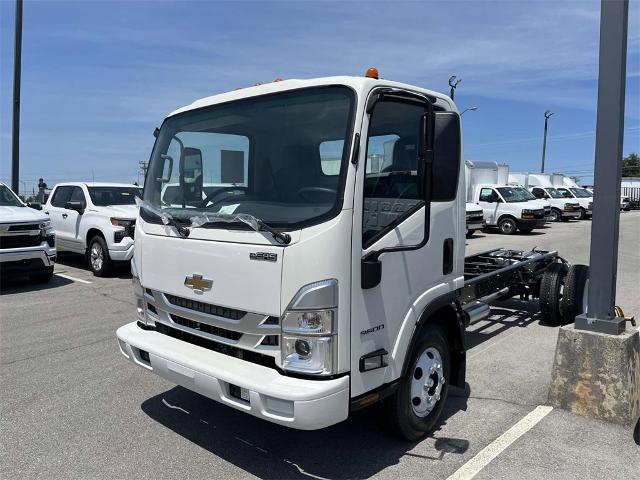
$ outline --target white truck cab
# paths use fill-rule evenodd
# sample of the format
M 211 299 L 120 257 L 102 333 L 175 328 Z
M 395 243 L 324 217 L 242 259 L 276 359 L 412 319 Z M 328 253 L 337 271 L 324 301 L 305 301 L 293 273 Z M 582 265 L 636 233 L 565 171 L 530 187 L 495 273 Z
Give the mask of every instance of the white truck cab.
M 537 278 L 517 286 L 503 284 L 522 276 L 500 276 L 478 294 L 477 287 L 502 264 L 513 270 L 524 264 L 523 276 L 538 274 L 557 264 L 557 252 L 491 251 L 474 260 L 465 273 L 465 187 L 459 115 L 451 98 L 432 91 L 379 78 L 372 68 L 365 77 L 331 77 L 307 80 L 286 80 L 207 97 L 168 115 L 157 133 L 137 219 L 132 270 L 137 307 L 131 321 L 116 332 L 121 353 L 138 366 L 235 409 L 281 425 L 307 430 L 322 428 L 345 420 L 352 411 L 380 401 L 393 427 L 406 439 L 418 439 L 437 424 L 451 385 L 465 386 L 465 352 L 462 334 L 466 323 L 489 312 L 479 297 L 512 294 L 532 295 L 540 291 Z M 179 184 L 181 190 L 167 203 L 165 185 Z M 220 185 L 203 194 L 208 184 Z
M 26 275 L 36 282 L 47 282 L 52 278 L 56 256 L 55 236 L 52 230 L 49 218 L 42 212 L 27 206 L 20 199 L 9 187 L 0 182 L 0 273 L 4 277 L 10 275 Z
M 497 227 L 502 234 L 513 234 L 519 230 L 524 233 L 530 232 L 534 229 L 543 227 L 545 223 L 545 210 L 544 206 L 535 202 L 519 188 L 507 185 L 499 182 L 503 173 L 499 173 L 499 165 L 495 162 L 480 162 L 467 160 L 465 164 L 466 178 L 466 193 L 468 202 L 477 203 L 483 210 L 487 227 Z
M 579 186 L 574 179 L 563 174 L 555 173 L 551 175 L 552 184 L 564 198 L 577 202 L 580 207 L 580 219 L 586 219 L 591 217 L 593 204 L 593 193 L 586 189 Z
M 509 180 L 510 184 L 518 184 L 528 189 L 534 197 L 545 201 L 549 203 L 551 210 L 548 220 L 553 222 L 566 221 L 573 219 L 577 219 L 581 217 L 580 204 L 576 201 L 568 200 L 552 185 L 551 174 L 517 173 L 509 173 Z
M 103 276 L 108 274 L 114 261 L 130 261 L 134 252 L 134 237 L 137 209 L 135 198 L 142 196 L 142 189 L 135 185 L 115 183 L 102 183 L 70 182 L 57 184 L 53 189 L 44 208 L 44 212 L 50 217 L 53 229 L 57 234 L 59 251 L 66 251 L 87 255 L 89 266 L 95 275 Z

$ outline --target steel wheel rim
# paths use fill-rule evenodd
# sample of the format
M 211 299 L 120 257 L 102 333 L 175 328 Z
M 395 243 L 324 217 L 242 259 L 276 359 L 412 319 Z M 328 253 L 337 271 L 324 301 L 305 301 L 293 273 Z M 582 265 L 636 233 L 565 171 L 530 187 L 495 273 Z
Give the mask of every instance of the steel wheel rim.
M 501 229 L 503 233 L 507 233 L 511 231 L 512 230 L 514 225 L 513 224 L 510 220 L 506 220 L 501 223 Z
M 422 418 L 426 417 L 433 411 L 441 397 L 441 394 L 445 381 L 442 362 L 442 357 L 439 351 L 433 347 L 429 347 L 423 351 L 416 361 L 412 374 L 410 393 L 410 401 L 412 410 L 415 415 Z
M 560 219 L 560 215 L 556 212 L 558 211 L 552 211 L 551 216 L 552 217 L 551 220 L 555 222 L 559 221 Z
M 98 271 L 102 269 L 103 263 L 103 249 L 98 243 L 94 243 L 91 248 L 90 255 L 90 261 L 93 268 Z

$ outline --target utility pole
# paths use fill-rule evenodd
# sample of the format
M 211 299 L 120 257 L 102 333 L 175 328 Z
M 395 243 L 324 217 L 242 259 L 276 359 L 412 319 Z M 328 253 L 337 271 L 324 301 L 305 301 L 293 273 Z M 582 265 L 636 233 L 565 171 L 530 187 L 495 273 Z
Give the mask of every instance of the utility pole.
M 544 136 L 543 143 L 542 156 L 541 173 L 544 173 L 545 166 L 546 148 L 547 139 L 548 123 L 549 118 L 555 113 L 550 111 L 551 110 L 546 110 L 544 114 L 545 119 L 544 126 Z
M 142 173 L 143 184 L 146 177 L 146 175 L 148 168 L 148 162 L 146 161 L 139 161 L 138 184 L 139 183 L 140 185 L 140 176 Z
M 614 313 L 618 256 L 621 174 L 622 167 L 628 20 L 628 0 L 601 0 L 601 9 L 598 93 L 594 183 L 598 196 L 593 206 L 590 255 L 590 269 L 588 289 L 588 306 L 585 314 L 576 317 L 575 329 L 618 335 L 625 331 L 625 320 Z
M 449 79 L 448 83 L 450 87 L 450 97 L 453 101 L 457 86 L 462 80 L 461 78 L 457 80 L 457 76 L 453 75 L 449 78 Z
M 19 191 L 19 146 L 20 112 L 21 63 L 22 37 L 22 24 L 23 0 L 16 0 L 15 27 L 14 60 L 13 99 L 12 139 L 12 189 L 17 195 Z

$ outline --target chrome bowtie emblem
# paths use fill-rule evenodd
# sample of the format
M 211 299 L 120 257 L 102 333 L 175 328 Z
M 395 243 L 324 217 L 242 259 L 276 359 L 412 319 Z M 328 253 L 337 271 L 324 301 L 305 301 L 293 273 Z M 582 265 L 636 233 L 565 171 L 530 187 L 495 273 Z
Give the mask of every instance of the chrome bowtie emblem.
M 203 276 L 199 274 L 185 276 L 184 285 L 191 289 L 196 293 L 201 294 L 202 292 L 211 290 L 214 281 L 207 279 L 203 278 Z

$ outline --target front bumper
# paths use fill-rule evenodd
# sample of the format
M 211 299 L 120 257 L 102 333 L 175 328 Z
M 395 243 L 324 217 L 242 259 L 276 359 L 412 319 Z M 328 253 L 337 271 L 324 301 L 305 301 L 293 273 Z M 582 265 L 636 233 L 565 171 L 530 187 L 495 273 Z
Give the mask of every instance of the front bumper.
M 561 211 L 561 217 L 564 218 L 573 219 L 579 219 L 581 214 L 579 210 L 573 211 L 563 211 L 565 210 Z
M 480 222 L 466 223 L 466 227 L 467 231 L 472 231 L 482 229 L 486 227 L 486 223 L 484 220 Z
M 46 248 L 41 246 L 39 247 L 21 248 L 0 250 L 0 264 L 2 273 L 27 273 L 52 269 L 56 260 L 56 248 Z
M 122 245 L 116 244 L 109 248 L 109 254 L 111 259 L 115 261 L 129 261 L 133 257 L 134 251 L 134 243 L 131 239 L 131 242 L 127 245 Z
M 274 423 L 303 430 L 319 429 L 341 422 L 347 418 L 349 409 L 349 376 L 328 380 L 310 380 L 284 376 L 274 369 L 255 364 L 184 342 L 151 330 L 144 330 L 134 322 L 119 328 L 116 333 L 121 351 L 130 361 L 172 382 L 236 409 Z M 230 394 L 231 384 L 249 390 L 249 401 L 238 399 Z M 142 360 L 140 349 L 149 353 L 149 361 Z
M 541 228 L 546 224 L 546 220 L 544 217 L 539 219 L 516 219 L 516 224 L 518 228 L 532 229 Z

